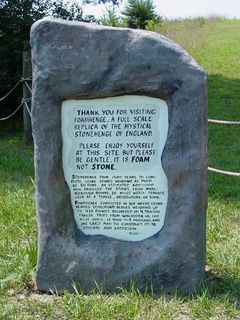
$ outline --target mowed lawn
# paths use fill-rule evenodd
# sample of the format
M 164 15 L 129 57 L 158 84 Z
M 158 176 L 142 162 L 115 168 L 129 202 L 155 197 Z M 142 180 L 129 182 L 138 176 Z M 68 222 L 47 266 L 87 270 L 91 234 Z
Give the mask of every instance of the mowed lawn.
M 21 123 L 10 121 L 0 122 L 0 319 L 80 319 L 103 320 L 114 319 L 118 320 L 143 319 L 240 319 L 240 177 L 227 177 L 209 173 L 209 201 L 207 221 L 207 250 L 206 281 L 196 294 L 188 297 L 182 297 L 176 292 L 170 296 L 139 293 L 134 287 L 121 289 L 117 294 L 104 294 L 98 286 L 89 296 L 79 292 L 73 294 L 65 293 L 61 295 L 40 294 L 35 291 L 34 277 L 37 255 L 37 230 L 35 214 L 34 189 L 33 149 L 23 144 Z M 207 20 L 201 19 L 165 22 L 157 31 L 166 35 L 180 44 L 205 68 L 209 76 L 209 119 L 240 120 L 240 20 L 226 20 L 211 18 Z M 240 126 L 223 126 L 209 125 L 209 166 L 227 170 L 240 172 Z

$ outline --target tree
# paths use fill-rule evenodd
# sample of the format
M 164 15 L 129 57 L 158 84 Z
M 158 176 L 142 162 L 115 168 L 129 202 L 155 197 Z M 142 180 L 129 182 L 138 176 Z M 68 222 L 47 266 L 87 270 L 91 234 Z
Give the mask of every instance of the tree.
M 159 23 L 161 20 L 161 16 L 160 16 L 156 13 L 154 3 L 153 5 L 153 0 L 128 0 L 128 1 L 124 10 L 122 13 L 126 18 L 126 22 L 128 26 L 128 27 L 138 29 L 146 29 L 148 25 L 155 23 Z
M 121 19 L 118 15 L 117 11 L 116 10 L 116 6 L 112 4 L 108 8 L 107 6 L 103 15 L 100 19 L 100 22 L 102 25 L 116 27 L 120 24 L 121 20 Z

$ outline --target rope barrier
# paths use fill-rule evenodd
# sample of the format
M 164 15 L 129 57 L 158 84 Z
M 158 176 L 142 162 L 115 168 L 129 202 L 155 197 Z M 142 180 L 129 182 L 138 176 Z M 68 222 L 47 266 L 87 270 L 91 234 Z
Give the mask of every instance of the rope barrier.
M 1 98 L 0 99 L 0 103 L 2 101 L 10 95 L 15 89 L 22 81 L 20 79 L 13 87 L 10 91 Z
M 32 99 L 27 99 L 23 101 L 24 104 L 28 112 L 30 117 L 31 117 L 31 112 L 28 106 L 27 101 L 28 100 L 32 101 L 30 100 Z
M 21 108 L 24 104 L 28 112 L 30 117 L 31 117 L 31 112 L 27 103 L 31 101 L 31 98 L 27 98 L 29 99 L 22 99 L 21 103 L 20 104 L 15 111 L 10 114 L 9 116 L 2 118 L 0 118 L 0 121 L 8 120 L 10 118 L 15 115 L 20 108 Z
M 30 92 L 31 94 L 32 92 L 32 91 L 30 87 L 27 82 L 28 81 L 32 81 L 32 77 L 27 77 L 29 78 L 22 78 L 14 85 L 10 91 L 1 98 L 0 97 L 0 102 L 2 101 L 10 95 L 17 87 L 21 82 L 25 82 L 24 83 Z
M 28 102 L 27 103 L 32 101 L 32 98 L 26 98 L 21 100 L 24 102 Z
M 216 168 L 208 167 L 208 171 L 211 172 L 227 176 L 231 176 L 240 177 L 240 173 L 228 171 L 222 170 Z M 210 124 L 225 125 L 240 125 L 240 121 L 230 121 L 220 120 L 208 119 L 208 123 Z
M 24 81 L 32 81 L 32 76 L 26 78 L 22 77 L 21 78 L 20 80 L 23 82 Z
M 32 90 L 26 80 L 23 81 L 23 82 L 26 87 L 27 87 L 28 91 L 32 94 Z
M 23 103 L 23 101 L 21 101 L 21 102 L 17 109 L 12 113 L 8 116 L 3 118 L 0 118 L 0 121 L 2 121 L 6 120 L 10 118 L 17 113 L 18 110 L 22 107 Z
M 235 172 L 227 171 L 222 170 L 210 167 L 208 167 L 208 171 L 215 173 L 220 174 L 227 176 L 231 176 L 240 177 L 240 173 Z
M 212 124 L 227 125 L 240 125 L 240 121 L 230 121 L 220 120 L 208 119 L 208 123 Z

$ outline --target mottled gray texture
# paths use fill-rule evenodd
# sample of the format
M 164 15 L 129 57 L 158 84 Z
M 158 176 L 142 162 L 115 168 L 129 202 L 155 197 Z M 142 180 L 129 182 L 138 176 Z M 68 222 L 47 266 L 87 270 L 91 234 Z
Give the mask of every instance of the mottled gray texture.
M 46 18 L 34 24 L 31 31 L 31 40 L 33 63 L 33 99 L 32 120 L 35 150 L 36 190 L 37 213 L 39 237 L 38 247 L 37 286 L 40 291 L 72 289 L 72 281 L 76 282 L 87 292 L 95 286 L 95 281 L 104 285 L 105 289 L 111 291 L 122 285 L 128 284 L 132 278 L 137 278 L 139 289 L 151 284 L 156 291 L 170 291 L 179 288 L 186 293 L 194 291 L 204 278 L 205 250 L 205 215 L 207 203 L 207 188 L 206 173 L 207 155 L 206 74 L 182 48 L 159 34 L 137 30 L 103 27 L 97 25 L 63 21 Z M 164 228 L 156 235 L 141 242 L 129 242 L 116 240 L 102 236 L 84 236 L 76 227 L 71 206 L 69 190 L 64 178 L 62 164 L 61 107 L 62 100 L 73 98 L 95 98 L 124 95 L 144 95 L 164 99 L 169 106 L 169 129 L 167 141 L 162 159 L 169 186 L 169 195 Z

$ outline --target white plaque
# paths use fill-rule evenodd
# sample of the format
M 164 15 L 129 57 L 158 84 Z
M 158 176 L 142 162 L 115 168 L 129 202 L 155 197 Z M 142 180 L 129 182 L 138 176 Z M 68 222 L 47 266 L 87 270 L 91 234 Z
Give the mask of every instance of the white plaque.
M 75 220 L 79 229 L 86 235 L 102 235 L 121 240 L 132 241 L 138 241 L 143 240 L 154 235 L 163 227 L 168 196 L 168 186 L 167 179 L 162 166 L 161 158 L 168 132 L 168 108 L 166 102 L 160 99 L 141 96 L 121 96 L 101 99 L 87 100 L 67 100 L 63 102 L 62 107 L 63 164 L 65 178 L 70 189 L 71 199 Z

